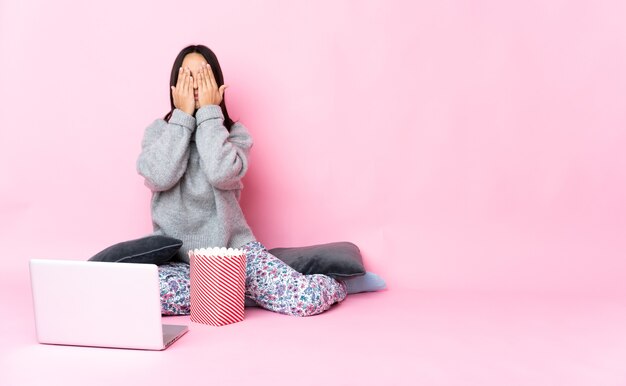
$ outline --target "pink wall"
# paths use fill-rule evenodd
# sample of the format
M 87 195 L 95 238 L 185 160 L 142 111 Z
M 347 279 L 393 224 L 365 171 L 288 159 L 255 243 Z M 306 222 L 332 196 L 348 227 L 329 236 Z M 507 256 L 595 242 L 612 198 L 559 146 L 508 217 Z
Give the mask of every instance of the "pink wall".
M 414 3 L 398 1 L 196 1 L 177 8 L 168 1 L 125 2 L 123 7 L 104 2 L 4 0 L 0 3 L 0 214 L 0 236 L 5 254 L 3 272 L 24 272 L 29 257 L 85 258 L 112 243 L 149 233 L 149 193 L 134 168 L 144 127 L 168 109 L 168 76 L 174 57 L 187 43 L 204 43 L 215 50 L 224 68 L 230 113 L 249 127 L 256 140 L 242 203 L 258 238 L 268 246 L 297 245 L 348 239 L 362 247 L 368 268 L 382 274 L 393 288 L 572 291 L 622 291 L 626 265 L 626 108 L 626 4 L 622 1 L 443 1 Z

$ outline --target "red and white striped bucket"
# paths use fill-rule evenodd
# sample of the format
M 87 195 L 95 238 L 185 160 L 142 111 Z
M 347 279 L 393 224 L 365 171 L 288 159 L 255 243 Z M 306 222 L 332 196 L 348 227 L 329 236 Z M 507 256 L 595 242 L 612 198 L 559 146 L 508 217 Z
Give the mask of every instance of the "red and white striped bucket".
M 203 248 L 189 251 L 190 265 L 190 318 L 192 322 L 216 326 L 223 326 L 244 320 L 245 285 L 246 269 L 246 256 L 242 250 L 229 248 Z

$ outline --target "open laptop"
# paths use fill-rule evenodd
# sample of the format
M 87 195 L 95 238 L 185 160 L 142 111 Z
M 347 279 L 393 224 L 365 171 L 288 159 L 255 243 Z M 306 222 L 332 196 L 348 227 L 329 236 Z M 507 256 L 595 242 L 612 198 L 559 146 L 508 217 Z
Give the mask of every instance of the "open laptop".
M 164 350 L 188 331 L 188 327 L 179 325 L 162 325 L 161 320 L 160 291 L 157 265 L 151 264 L 112 263 L 106 262 L 31 259 L 30 270 L 37 338 L 40 343 L 83 346 L 154 350 Z

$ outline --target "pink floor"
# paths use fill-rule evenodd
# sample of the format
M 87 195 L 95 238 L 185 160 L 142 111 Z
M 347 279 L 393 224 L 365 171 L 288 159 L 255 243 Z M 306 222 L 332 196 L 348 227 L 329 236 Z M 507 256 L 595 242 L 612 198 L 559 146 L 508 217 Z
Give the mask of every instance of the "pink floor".
M 225 385 L 253 384 L 258 385 L 551 385 L 626 385 L 626 303 L 623 299 L 566 295 L 552 296 L 513 294 L 478 294 L 423 292 L 412 290 L 392 290 L 376 293 L 354 295 L 325 314 L 309 318 L 288 317 L 257 309 L 248 309 L 244 322 L 220 328 L 191 324 L 187 317 L 166 317 L 167 323 L 190 323 L 189 333 L 164 352 L 157 352 L 41 345 L 36 342 L 28 283 L 12 282 L 8 279 L 0 305 L 3 311 L 0 323 L 3 338 L 0 350 L 0 385 L 192 385 L 196 384 Z

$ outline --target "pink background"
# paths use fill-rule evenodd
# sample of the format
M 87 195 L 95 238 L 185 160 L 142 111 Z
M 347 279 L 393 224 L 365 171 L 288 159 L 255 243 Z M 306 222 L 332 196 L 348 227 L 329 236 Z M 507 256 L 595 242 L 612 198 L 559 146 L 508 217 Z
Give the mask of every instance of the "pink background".
M 249 384 L 262 385 L 615 385 L 626 385 L 626 311 L 624 275 L 626 271 L 626 2 L 621 0 L 329 1 L 158 1 L 90 2 L 86 1 L 0 0 L 0 243 L 3 255 L 0 271 L 0 385 L 139 385 Z M 255 139 L 241 204 L 258 238 L 269 247 L 351 240 L 361 246 L 367 268 L 384 276 L 391 290 L 351 296 L 315 318 L 294 318 L 258 309 L 247 309 L 244 322 L 218 328 L 191 323 L 188 316 L 165 318 L 166 322 L 188 324 L 191 331 L 163 353 L 41 345 L 36 340 L 27 264 L 30 258 L 86 259 L 108 245 L 150 233 L 149 192 L 134 168 L 145 126 L 168 111 L 169 73 L 177 52 L 190 43 L 204 43 L 216 52 L 225 73 L 229 111 L 250 129 Z
M 5 254 L 2 271 L 23 280 L 29 257 L 84 259 L 111 244 L 150 233 L 149 192 L 134 169 L 144 128 L 169 110 L 168 79 L 174 56 L 189 42 L 211 46 L 220 59 L 228 86 L 227 100 L 231 115 L 249 127 L 255 139 L 242 205 L 259 240 L 271 247 L 349 240 L 361 246 L 368 269 L 382 274 L 391 288 L 576 292 L 623 292 L 626 267 L 626 110 L 624 106 L 626 91 L 626 4 L 621 1 L 441 1 L 420 3 L 396 1 L 252 1 L 188 2 L 175 7 L 170 1 L 130 1 L 119 7 L 103 2 L 2 0 L 0 7 L 0 136 L 0 235 Z

